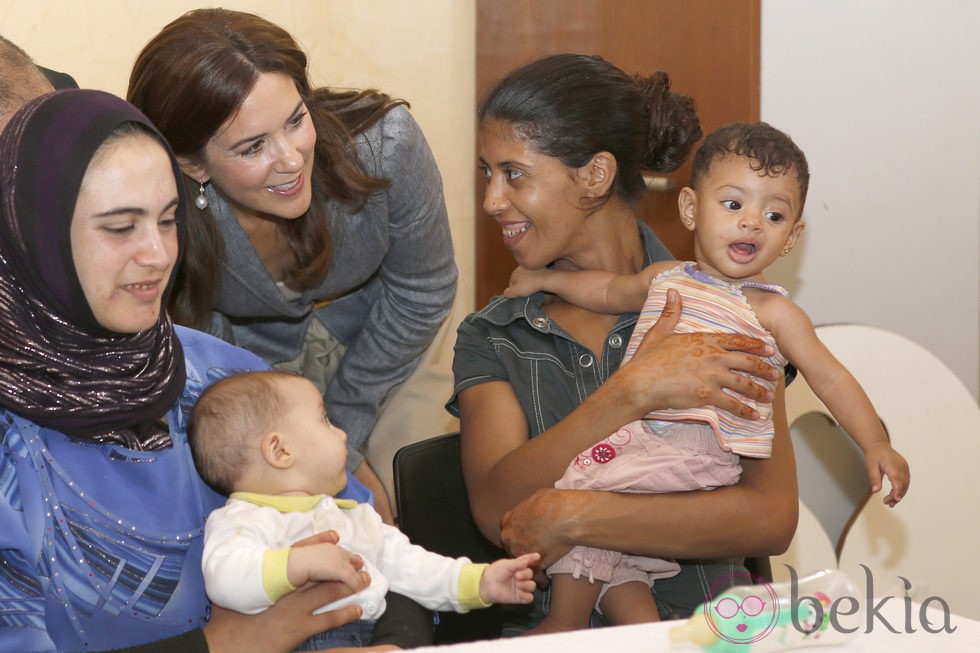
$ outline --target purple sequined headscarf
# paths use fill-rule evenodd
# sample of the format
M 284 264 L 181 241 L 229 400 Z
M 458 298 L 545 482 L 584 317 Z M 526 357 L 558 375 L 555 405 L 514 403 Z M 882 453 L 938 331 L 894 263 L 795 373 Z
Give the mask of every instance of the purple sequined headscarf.
M 90 90 L 65 90 L 33 99 L 11 119 L 0 139 L 0 407 L 81 441 L 117 444 L 135 449 L 161 449 L 172 445 L 164 418 L 186 384 L 183 353 L 169 317 L 163 309 L 155 326 L 137 334 L 119 334 L 99 325 L 85 298 L 74 265 L 70 239 L 70 226 L 83 177 L 96 151 L 119 126 L 132 121 L 147 126 L 170 156 L 180 200 L 177 213 L 180 250 L 186 233 L 187 204 L 176 159 L 151 122 L 133 106 L 112 94 Z

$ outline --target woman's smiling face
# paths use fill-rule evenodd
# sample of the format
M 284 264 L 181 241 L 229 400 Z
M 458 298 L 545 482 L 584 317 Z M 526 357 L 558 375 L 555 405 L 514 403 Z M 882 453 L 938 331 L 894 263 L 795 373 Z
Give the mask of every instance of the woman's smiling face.
M 585 210 L 582 203 L 583 193 L 579 171 L 566 165 L 557 159 L 534 151 L 524 139 L 520 138 L 511 124 L 488 118 L 480 127 L 479 136 L 480 167 L 486 178 L 483 208 L 501 227 L 504 245 L 511 251 L 518 264 L 529 269 L 539 269 L 561 258 L 574 257 L 575 252 L 590 245 L 584 230 Z
M 201 164 L 203 174 L 190 174 L 197 180 L 208 178 L 229 201 L 235 214 L 240 220 L 276 218 L 290 220 L 305 215 L 312 201 L 311 178 L 313 170 L 316 132 L 307 110 L 291 78 L 281 73 L 262 73 L 236 113 L 207 144 Z
M 177 209 L 178 205 L 177 185 L 170 159 L 162 146 L 149 135 L 131 134 L 107 142 L 92 159 L 83 178 L 70 227 L 71 246 L 77 276 L 87 301 L 96 320 L 105 328 L 120 333 L 137 333 L 153 326 L 159 318 L 163 295 L 178 255 Z

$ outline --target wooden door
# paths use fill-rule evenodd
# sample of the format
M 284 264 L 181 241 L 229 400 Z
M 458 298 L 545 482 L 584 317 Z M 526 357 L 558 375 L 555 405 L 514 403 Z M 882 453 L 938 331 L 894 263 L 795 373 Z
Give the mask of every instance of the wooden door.
M 756 121 L 759 116 L 759 64 L 760 0 L 477 0 L 477 102 L 509 70 L 536 57 L 557 52 L 576 52 L 599 55 L 628 72 L 650 73 L 660 68 L 670 73 L 673 90 L 694 96 L 706 132 L 734 120 Z M 478 178 L 476 205 L 476 306 L 480 307 L 505 288 L 515 262 L 502 243 L 500 229 L 482 211 L 483 180 Z M 690 162 L 659 184 L 668 190 L 650 191 L 640 204 L 640 213 L 677 258 L 688 259 L 694 255 L 690 233 L 683 228 L 677 216 L 677 189 L 688 182 Z

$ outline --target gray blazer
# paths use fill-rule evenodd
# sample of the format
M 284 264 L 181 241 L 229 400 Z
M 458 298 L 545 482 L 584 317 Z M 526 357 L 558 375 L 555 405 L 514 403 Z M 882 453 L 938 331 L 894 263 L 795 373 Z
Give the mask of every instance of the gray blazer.
M 440 174 L 424 136 L 408 110 L 398 106 L 356 139 L 357 151 L 367 173 L 390 181 L 388 188 L 372 193 L 360 211 L 354 213 L 342 203 L 330 200 L 328 215 L 333 244 L 332 267 L 321 283 L 294 301 L 287 300 L 268 273 L 223 197 L 211 185 L 205 190 L 225 242 L 227 255 L 221 269 L 221 290 L 208 330 L 216 336 L 255 352 L 271 364 L 294 359 L 299 353 L 311 320 L 318 319 L 348 350 L 324 396 L 331 420 L 347 431 L 351 470 L 364 459 L 360 451 L 370 434 L 387 397 L 412 371 L 451 308 L 455 293 L 457 275 Z M 330 304 L 315 309 L 317 302 L 334 298 Z

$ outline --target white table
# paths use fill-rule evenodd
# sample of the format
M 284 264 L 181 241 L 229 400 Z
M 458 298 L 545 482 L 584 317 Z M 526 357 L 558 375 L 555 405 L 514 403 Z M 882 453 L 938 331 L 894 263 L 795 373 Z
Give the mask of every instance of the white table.
M 485 641 L 454 645 L 413 649 L 418 653 L 626 653 L 703 653 L 704 649 L 691 643 L 671 644 L 668 631 L 682 622 L 667 622 L 580 631 L 560 634 Z M 841 644 L 830 646 L 810 646 L 795 650 L 812 650 L 818 653 L 884 651 L 900 653 L 980 652 L 980 622 L 952 614 L 949 619 L 950 628 L 956 630 L 951 633 L 941 632 L 932 634 L 920 626 L 920 605 L 912 602 L 910 611 L 912 632 L 906 632 L 906 607 L 900 598 L 891 598 L 878 612 L 899 633 L 892 633 L 881 621 L 873 620 L 870 634 L 863 627 Z M 926 612 L 933 630 L 943 626 L 943 613 L 930 602 Z M 764 647 L 760 645 L 744 645 L 745 653 L 754 653 Z

